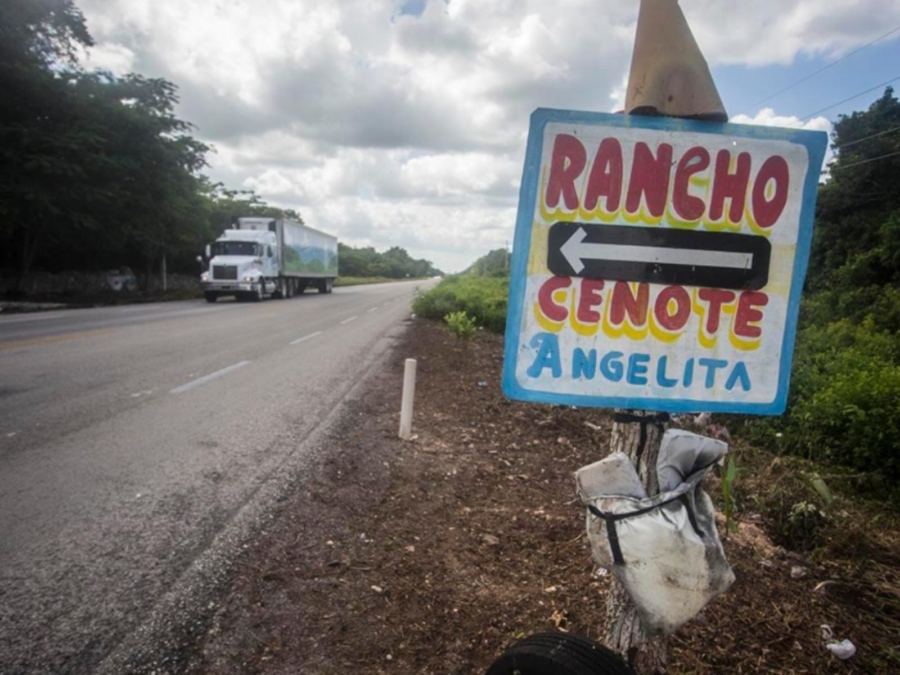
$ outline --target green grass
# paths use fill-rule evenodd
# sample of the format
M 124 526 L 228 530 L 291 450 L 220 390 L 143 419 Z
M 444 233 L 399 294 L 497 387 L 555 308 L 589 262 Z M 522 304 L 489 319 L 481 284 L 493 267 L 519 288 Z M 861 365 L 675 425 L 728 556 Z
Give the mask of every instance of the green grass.
M 413 311 L 420 317 L 441 321 L 449 314 L 457 312 L 464 312 L 475 319 L 478 325 L 493 332 L 501 333 L 505 330 L 508 288 L 508 278 L 498 277 L 451 276 L 444 279 L 438 286 L 418 297 L 413 304 Z

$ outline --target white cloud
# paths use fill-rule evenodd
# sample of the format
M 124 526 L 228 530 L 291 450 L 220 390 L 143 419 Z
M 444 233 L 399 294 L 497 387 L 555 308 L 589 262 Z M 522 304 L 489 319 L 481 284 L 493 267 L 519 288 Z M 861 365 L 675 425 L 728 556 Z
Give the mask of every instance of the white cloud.
M 108 42 L 86 50 L 83 60 L 87 67 L 94 69 L 109 71 L 118 76 L 126 74 L 133 71 L 135 59 L 135 53 L 125 46 L 111 42 Z
M 830 138 L 833 125 L 829 119 L 821 116 L 805 121 L 795 116 L 781 116 L 776 114 L 772 108 L 764 108 L 752 117 L 745 114 L 740 114 L 731 118 L 731 123 L 747 124 L 802 129 L 827 132 Z M 834 154 L 829 145 L 825 155 L 823 166 L 827 167 L 832 161 Z
M 886 27 L 900 25 L 900 4 L 893 0 L 757 0 L 750 2 L 711 0 L 681 0 L 681 4 L 699 44 L 711 66 L 723 64 L 741 64 L 758 66 L 776 64 L 789 65 L 798 55 L 835 57 L 861 45 L 884 33 Z
M 764 108 L 752 117 L 745 114 L 740 114 L 731 118 L 731 123 L 747 124 L 824 131 L 831 133 L 833 124 L 830 120 L 821 116 L 805 121 L 795 116 L 777 115 L 772 108 Z
M 197 135 L 218 149 L 210 158 L 212 177 L 234 187 L 252 188 L 274 203 L 299 209 L 310 224 L 336 233 L 350 243 L 405 246 L 416 256 L 428 255 L 439 266 L 456 270 L 511 238 L 529 114 L 538 106 L 608 111 L 622 108 L 638 3 L 607 0 L 428 0 L 420 16 L 400 15 L 400 0 L 271 0 L 263 5 L 245 0 L 82 0 L 81 5 L 97 43 L 91 61 L 118 72 L 132 68 L 148 76 L 169 78 L 180 86 L 179 115 L 198 126 Z M 799 55 L 843 54 L 900 21 L 900 4 L 893 0 L 761 0 L 752 3 L 715 0 L 681 0 L 681 4 L 711 65 L 788 63 Z M 734 120 L 797 127 L 800 121 L 763 110 L 754 118 Z M 806 128 L 831 128 L 826 118 L 818 118 Z
M 609 98 L 613 102 L 609 112 L 619 112 L 624 110 L 627 96 L 628 73 L 626 72 L 618 84 L 611 92 Z

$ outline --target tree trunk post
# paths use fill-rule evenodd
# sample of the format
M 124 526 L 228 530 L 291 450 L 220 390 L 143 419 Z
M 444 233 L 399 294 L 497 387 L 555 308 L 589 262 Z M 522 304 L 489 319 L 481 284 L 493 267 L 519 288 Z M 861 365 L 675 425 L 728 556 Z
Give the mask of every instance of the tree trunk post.
M 162 289 L 163 293 L 167 292 L 167 258 L 165 250 L 162 255 L 161 264 L 161 273 Z
M 633 54 L 626 94 L 625 113 L 632 114 L 677 117 L 726 122 L 728 118 L 706 63 L 676 0 L 641 0 Z M 605 638 L 607 646 L 621 654 L 639 675 L 654 675 L 666 673 L 667 643 L 665 636 L 652 636 L 645 631 L 634 606 L 624 588 L 613 579 L 607 600 L 607 628 Z M 659 492 L 656 471 L 657 459 L 668 413 L 617 411 L 612 433 L 611 452 L 623 452 L 632 460 L 649 497 Z
M 608 620 L 605 642 L 608 647 L 620 653 L 629 665 L 642 675 L 666 673 L 667 646 L 665 637 L 650 636 L 644 630 L 636 610 L 623 586 L 613 578 L 607 600 L 607 614 Z M 612 432 L 611 451 L 625 453 L 634 464 L 649 497 L 657 494 L 659 489 L 656 471 L 657 460 L 666 423 L 669 417 L 666 413 L 640 413 L 628 411 L 617 411 Z

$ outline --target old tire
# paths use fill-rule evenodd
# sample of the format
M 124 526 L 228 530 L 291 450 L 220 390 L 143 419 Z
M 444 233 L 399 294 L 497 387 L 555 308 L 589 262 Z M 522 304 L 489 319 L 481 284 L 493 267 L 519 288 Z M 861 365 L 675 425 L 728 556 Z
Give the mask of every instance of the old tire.
M 205 292 L 204 295 L 206 302 L 210 303 L 214 303 L 218 300 L 218 295 L 215 293 L 209 292 Z
M 633 675 L 633 671 L 622 661 L 621 657 L 604 646 L 586 639 L 565 633 L 547 633 L 533 635 L 512 646 L 488 668 L 486 675 Z

